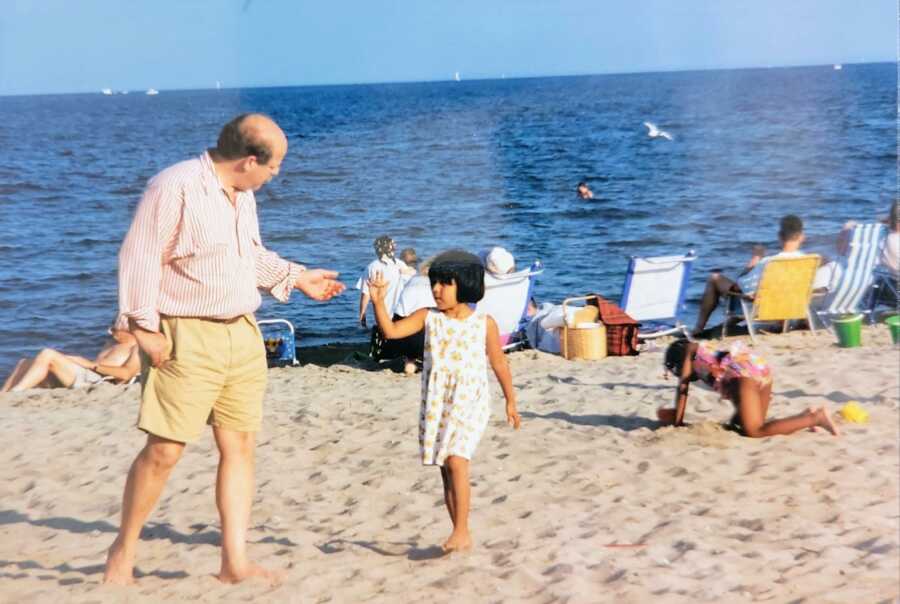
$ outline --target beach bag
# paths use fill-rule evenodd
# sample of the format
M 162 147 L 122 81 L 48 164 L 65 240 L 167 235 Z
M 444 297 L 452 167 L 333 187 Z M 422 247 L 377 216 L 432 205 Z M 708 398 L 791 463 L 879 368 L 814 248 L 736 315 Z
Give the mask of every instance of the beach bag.
M 596 305 L 599 310 L 599 320 L 606 326 L 607 342 L 607 356 L 635 356 L 639 354 L 638 343 L 638 333 L 640 324 L 626 313 L 616 304 L 595 293 L 587 304 Z

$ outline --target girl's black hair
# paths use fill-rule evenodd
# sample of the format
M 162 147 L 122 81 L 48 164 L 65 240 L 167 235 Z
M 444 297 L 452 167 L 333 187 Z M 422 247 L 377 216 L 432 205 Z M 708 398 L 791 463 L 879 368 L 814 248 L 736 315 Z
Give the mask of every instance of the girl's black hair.
M 669 345 L 665 352 L 663 364 L 665 369 L 680 378 L 686 355 L 689 342 L 687 339 L 680 338 Z
M 480 260 L 477 256 L 461 250 L 451 250 L 440 254 L 432 261 L 428 274 L 432 287 L 437 283 L 448 284 L 455 283 L 457 287 L 457 302 L 462 303 L 476 303 L 484 297 L 484 268 Z

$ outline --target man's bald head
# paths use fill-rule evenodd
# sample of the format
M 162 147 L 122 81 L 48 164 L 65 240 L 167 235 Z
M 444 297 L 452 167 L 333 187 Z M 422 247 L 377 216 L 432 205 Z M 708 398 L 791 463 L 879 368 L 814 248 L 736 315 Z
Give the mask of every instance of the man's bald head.
M 287 140 L 283 132 L 271 118 L 262 114 L 254 113 L 246 113 L 238 116 L 224 126 L 217 141 L 216 154 L 219 158 L 226 160 L 236 160 L 254 156 L 259 164 L 266 165 L 270 162 L 273 156 L 283 156 L 287 148 Z

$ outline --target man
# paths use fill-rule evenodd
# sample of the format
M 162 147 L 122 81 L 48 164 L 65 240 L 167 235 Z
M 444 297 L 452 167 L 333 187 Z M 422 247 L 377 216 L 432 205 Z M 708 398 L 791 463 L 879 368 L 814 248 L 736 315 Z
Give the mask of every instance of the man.
M 719 269 L 714 269 L 708 280 L 701 301 L 696 325 L 693 334 L 697 335 L 702 332 L 709 317 L 716 308 L 721 297 L 731 293 L 741 293 L 752 295 L 756 291 L 763 269 L 770 259 L 778 257 L 796 257 L 806 254 L 800 249 L 805 239 L 802 220 L 797 215 L 786 215 L 781 219 L 778 237 L 782 244 L 782 251 L 772 256 L 764 256 L 764 247 L 755 245 L 750 259 L 736 282 L 723 275 Z M 820 267 L 813 287 L 826 287 L 831 276 L 831 267 Z
M 120 532 L 108 552 L 104 582 L 131 584 L 138 535 L 187 443 L 201 437 L 204 423 L 211 424 L 220 456 L 215 494 L 222 525 L 222 556 L 219 580 L 235 583 L 252 576 L 274 579 L 274 574 L 250 562 L 245 549 L 253 494 L 255 433 L 259 430 L 266 379 L 265 349 L 253 313 L 260 305 L 259 287 L 267 290 L 278 299 L 286 302 L 293 287 L 315 300 L 328 300 L 345 289 L 333 271 L 313 270 L 286 261 L 261 246 L 254 193 L 278 173 L 287 149 L 286 136 L 270 118 L 255 113 L 236 117 L 223 128 L 216 146 L 195 159 L 175 164 L 149 181 L 119 256 L 120 326 L 128 325 L 150 365 L 144 376 L 138 427 L 148 433 L 146 445 L 133 462 L 125 484 Z
M 593 193 L 587 184 L 587 183 L 582 181 L 577 184 L 576 191 L 580 199 L 593 199 L 594 196 Z
M 78 355 L 67 355 L 56 350 L 48 348 L 42 350 L 33 360 L 21 359 L 3 386 L 1 392 L 18 391 L 51 384 L 55 381 L 65 388 L 81 388 L 110 379 L 119 383 L 127 382 L 139 373 L 140 367 L 137 344 L 133 335 L 126 330 L 114 328 L 109 331 L 113 341 L 103 348 L 93 360 Z

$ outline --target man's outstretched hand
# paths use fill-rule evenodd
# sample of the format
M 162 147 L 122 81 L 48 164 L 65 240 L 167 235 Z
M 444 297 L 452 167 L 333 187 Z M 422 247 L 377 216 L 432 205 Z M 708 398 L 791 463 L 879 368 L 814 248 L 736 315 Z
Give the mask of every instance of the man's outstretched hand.
M 340 294 L 346 289 L 345 285 L 337 280 L 339 272 L 322 269 L 312 269 L 301 272 L 293 286 L 312 299 L 320 301 L 326 301 Z

